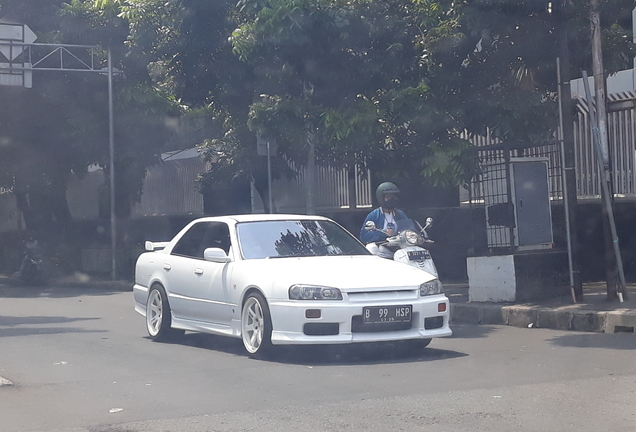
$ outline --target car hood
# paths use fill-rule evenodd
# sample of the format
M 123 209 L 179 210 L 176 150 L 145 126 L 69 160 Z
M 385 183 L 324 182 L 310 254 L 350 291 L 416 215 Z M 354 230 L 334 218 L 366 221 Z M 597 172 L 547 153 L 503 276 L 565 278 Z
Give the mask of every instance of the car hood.
M 435 279 L 431 274 L 411 266 L 375 256 L 326 256 L 319 257 L 280 258 L 257 260 L 248 260 L 241 262 L 249 273 L 257 277 L 271 280 L 274 285 L 289 287 L 293 284 L 308 284 L 335 287 L 351 292 L 387 287 L 412 289 L 425 282 Z

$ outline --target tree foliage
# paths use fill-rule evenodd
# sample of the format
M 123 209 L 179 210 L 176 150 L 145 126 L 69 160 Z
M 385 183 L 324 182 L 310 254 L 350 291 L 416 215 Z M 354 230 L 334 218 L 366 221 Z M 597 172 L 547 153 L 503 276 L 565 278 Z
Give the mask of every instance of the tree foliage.
M 295 175 L 286 162 L 304 166 L 311 143 L 320 162 L 336 166 L 369 167 L 377 178 L 410 179 L 415 183 L 459 184 L 468 180 L 475 170 L 475 151 L 459 134 L 465 130 L 479 134 L 487 129 L 505 143 L 537 143 L 551 138 L 556 126 L 556 66 L 559 26 L 568 23 L 573 78 L 590 64 L 588 1 L 582 0 L 304 0 L 114 0 L 28 1 L 2 0 L 3 11 L 10 9 L 37 31 L 40 41 L 98 44 L 110 48 L 127 78 L 116 83 L 118 184 L 129 186 L 120 197 L 123 203 L 138 195 L 145 166 L 155 161 L 165 137 L 167 118 L 184 110 L 213 121 L 220 133 L 208 137 L 203 147 L 213 170 L 202 175 L 201 189 L 230 188 L 232 183 L 254 180 L 265 201 L 266 159 L 256 155 L 256 135 L 278 141 L 278 153 L 273 162 L 275 177 Z M 71 170 L 79 173 L 90 163 L 107 164 L 105 85 L 99 77 L 83 77 L 61 74 L 42 79 L 39 95 L 31 94 L 21 111 L 3 113 L 2 145 L 4 186 L 12 185 L 23 157 L 18 149 L 32 148 L 48 162 L 60 157 L 65 161 L 51 165 L 48 177 L 61 179 Z M 605 66 L 609 74 L 629 66 L 634 53 L 630 29 L 631 0 L 603 0 L 602 9 Z M 39 128 L 18 128 L 30 114 L 46 118 Z M 28 90 L 0 89 L 4 97 L 21 97 Z M 38 147 L 51 142 L 51 157 Z M 77 88 L 87 98 L 76 101 Z M 23 171 L 39 173 L 31 166 Z
M 563 6 L 546 1 L 476 0 L 469 1 L 433 0 L 392 1 L 276 0 L 241 0 L 238 5 L 246 20 L 231 34 L 234 53 L 252 68 L 255 79 L 255 94 L 261 99 L 251 104 L 249 128 L 262 135 L 276 137 L 286 157 L 301 165 L 305 162 L 308 131 L 317 146 L 317 155 L 325 164 L 369 166 L 377 176 L 416 179 L 419 173 L 433 183 L 456 184 L 467 181 L 475 170 L 475 157 L 472 147 L 458 135 L 465 130 L 478 134 L 487 130 L 507 144 L 538 143 L 551 139 L 557 124 L 556 75 L 555 60 L 558 55 L 558 27 L 564 19 L 569 24 L 574 69 L 585 67 L 589 62 L 589 47 L 580 44 L 589 40 L 588 7 L 584 1 L 564 2 Z M 625 12 L 630 1 L 613 0 L 605 2 L 605 53 L 609 73 L 628 66 L 634 47 L 626 31 Z
M 66 185 L 71 172 L 81 176 L 91 164 L 109 166 L 108 94 L 106 77 L 93 73 L 33 71 L 33 89 L 0 87 L 1 98 L 12 103 L 2 104 L 0 115 L 2 142 L 0 149 L 1 186 L 14 191 L 29 228 L 40 231 L 49 230 L 54 220 L 64 225 L 71 219 L 66 200 Z M 124 16 L 126 5 L 132 2 L 102 1 L 15 1 L 4 0 L 1 12 L 11 11 L 36 32 L 39 43 L 65 43 L 111 47 L 116 66 L 126 74 L 125 79 L 117 78 L 114 83 L 116 192 L 117 214 L 122 217 L 126 215 L 131 203 L 139 199 L 143 177 L 147 166 L 156 163 L 164 142 L 171 135 L 166 120 L 179 114 L 175 100 L 165 87 L 155 86 L 147 70 L 148 59 L 129 47 L 131 34 L 150 17 L 137 20 Z M 106 66 L 106 51 L 96 57 L 101 66 Z M 137 6 L 150 2 L 133 2 Z

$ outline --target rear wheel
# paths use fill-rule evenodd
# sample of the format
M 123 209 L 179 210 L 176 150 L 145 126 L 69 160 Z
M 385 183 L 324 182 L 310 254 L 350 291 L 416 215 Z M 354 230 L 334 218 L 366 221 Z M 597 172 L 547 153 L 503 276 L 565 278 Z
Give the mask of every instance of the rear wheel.
M 154 285 L 151 289 L 148 298 L 146 308 L 146 320 L 147 330 L 151 338 L 156 341 L 166 340 L 171 336 L 184 333 L 182 330 L 176 330 L 171 328 L 171 311 L 167 296 L 163 287 L 159 285 Z
M 267 303 L 260 293 L 255 292 L 248 295 L 244 303 L 241 318 L 241 333 L 244 346 L 248 353 L 252 355 L 262 355 L 271 348 L 271 339 L 272 327 L 270 314 Z

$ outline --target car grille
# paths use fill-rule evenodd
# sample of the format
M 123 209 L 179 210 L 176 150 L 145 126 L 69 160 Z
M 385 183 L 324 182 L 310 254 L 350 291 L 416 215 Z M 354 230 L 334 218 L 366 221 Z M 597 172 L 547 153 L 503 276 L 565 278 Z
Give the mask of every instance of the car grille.
M 347 295 L 349 301 L 354 302 L 384 301 L 407 300 L 419 299 L 419 286 L 418 289 L 398 290 L 375 291 L 355 292 L 348 292 Z
M 364 323 L 362 315 L 352 316 L 351 329 L 352 333 L 375 332 L 380 332 L 399 331 L 408 330 L 412 328 L 413 322 L 417 322 L 417 318 L 418 317 L 414 316 L 411 322 L 380 323 L 374 324 L 366 324 Z

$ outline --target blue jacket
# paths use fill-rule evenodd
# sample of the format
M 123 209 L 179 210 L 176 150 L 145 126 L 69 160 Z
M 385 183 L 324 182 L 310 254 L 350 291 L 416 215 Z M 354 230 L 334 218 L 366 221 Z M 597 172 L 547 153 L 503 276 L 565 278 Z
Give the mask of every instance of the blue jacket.
M 364 227 L 367 221 L 373 221 L 378 229 L 383 229 L 385 221 L 384 213 L 381 208 L 377 208 L 368 214 L 364 222 L 363 222 L 359 237 L 361 241 L 365 244 L 373 242 L 383 241 L 388 236 L 380 231 L 367 231 Z M 395 219 L 396 221 L 407 218 L 406 214 L 402 211 L 397 209 L 395 211 Z

